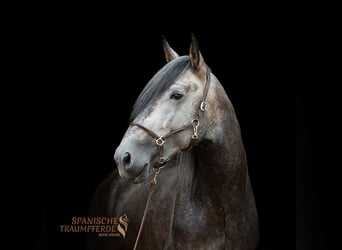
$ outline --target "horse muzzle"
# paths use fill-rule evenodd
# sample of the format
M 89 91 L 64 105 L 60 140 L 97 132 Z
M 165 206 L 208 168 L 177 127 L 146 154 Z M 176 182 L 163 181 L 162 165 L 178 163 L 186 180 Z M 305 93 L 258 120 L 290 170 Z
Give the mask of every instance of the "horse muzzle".
M 127 151 L 122 151 L 119 146 L 114 155 L 114 159 L 117 165 L 117 167 L 119 171 L 120 176 L 125 179 L 132 183 L 140 183 L 144 181 L 148 176 L 149 163 L 147 160 L 143 160 L 144 157 L 139 157 L 138 155 L 134 155 L 131 153 Z

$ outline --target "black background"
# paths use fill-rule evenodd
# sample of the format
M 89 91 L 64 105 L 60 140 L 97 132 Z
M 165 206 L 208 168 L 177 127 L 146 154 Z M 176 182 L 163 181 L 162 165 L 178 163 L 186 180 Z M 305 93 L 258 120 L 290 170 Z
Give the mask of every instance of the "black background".
M 39 249 L 84 249 L 84 236 L 76 234 L 63 234 L 59 232 L 59 224 L 69 224 L 72 216 L 86 216 L 93 191 L 105 176 L 115 168 L 113 155 L 127 127 L 131 108 L 138 94 L 153 75 L 165 62 L 161 44 L 162 34 L 180 55 L 188 54 L 191 31 L 197 37 L 203 57 L 224 87 L 234 106 L 241 128 L 248 159 L 250 175 L 256 199 L 260 223 L 260 250 L 295 249 L 295 168 L 293 158 L 293 126 L 293 85 L 300 81 L 293 76 L 298 58 L 294 50 L 295 34 L 288 36 L 287 27 L 262 19 L 241 19 L 229 24 L 221 24 L 216 31 L 213 24 L 185 30 L 121 26 L 96 20 L 86 21 L 75 18 L 66 21 L 61 18 L 24 36 L 35 46 L 28 48 L 27 57 L 36 57 L 27 71 L 28 77 L 40 84 L 30 84 L 30 91 L 35 92 L 31 97 L 29 106 L 22 108 L 27 110 L 29 138 L 37 141 L 38 146 L 28 146 L 31 161 L 41 168 L 26 170 L 30 173 L 37 176 L 24 190 L 31 196 L 31 218 L 25 239 L 27 245 Z

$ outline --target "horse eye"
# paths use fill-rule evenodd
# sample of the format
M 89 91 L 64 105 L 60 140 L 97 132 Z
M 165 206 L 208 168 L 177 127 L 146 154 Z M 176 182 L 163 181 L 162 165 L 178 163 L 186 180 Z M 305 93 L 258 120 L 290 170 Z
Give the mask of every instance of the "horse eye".
M 171 94 L 170 98 L 173 99 L 178 100 L 182 98 L 184 96 L 182 94 L 178 93 L 174 93 L 172 94 Z

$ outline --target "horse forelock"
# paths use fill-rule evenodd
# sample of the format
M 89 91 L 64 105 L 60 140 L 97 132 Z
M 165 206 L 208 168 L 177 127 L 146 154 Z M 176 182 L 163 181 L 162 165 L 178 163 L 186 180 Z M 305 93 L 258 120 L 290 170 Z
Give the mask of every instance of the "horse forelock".
M 170 88 L 180 75 L 190 67 L 190 60 L 189 56 L 182 56 L 177 58 L 176 58 L 168 63 L 157 72 L 147 84 L 140 94 L 135 103 L 131 114 L 130 119 L 132 121 L 142 112 L 147 108 L 151 106 L 166 90 Z

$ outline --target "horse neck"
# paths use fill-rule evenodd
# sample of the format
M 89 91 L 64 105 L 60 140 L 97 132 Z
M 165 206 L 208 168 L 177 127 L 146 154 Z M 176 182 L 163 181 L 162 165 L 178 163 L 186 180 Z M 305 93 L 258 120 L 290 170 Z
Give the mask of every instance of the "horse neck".
M 209 197 L 221 203 L 227 200 L 226 196 L 235 197 L 242 194 L 246 186 L 247 174 L 247 162 L 240 132 L 240 128 L 233 108 L 221 84 L 218 81 L 210 86 L 215 90 L 210 94 L 213 95 L 210 99 L 215 101 L 208 100 L 208 106 L 207 115 L 203 117 L 202 124 L 208 128 L 205 138 L 190 152 L 182 154 L 181 158 L 183 162 L 180 173 L 182 181 L 181 189 L 183 193 L 193 199 L 200 197 Z M 219 113 L 208 113 L 215 110 L 219 111 Z M 187 193 L 183 190 L 189 190 Z

